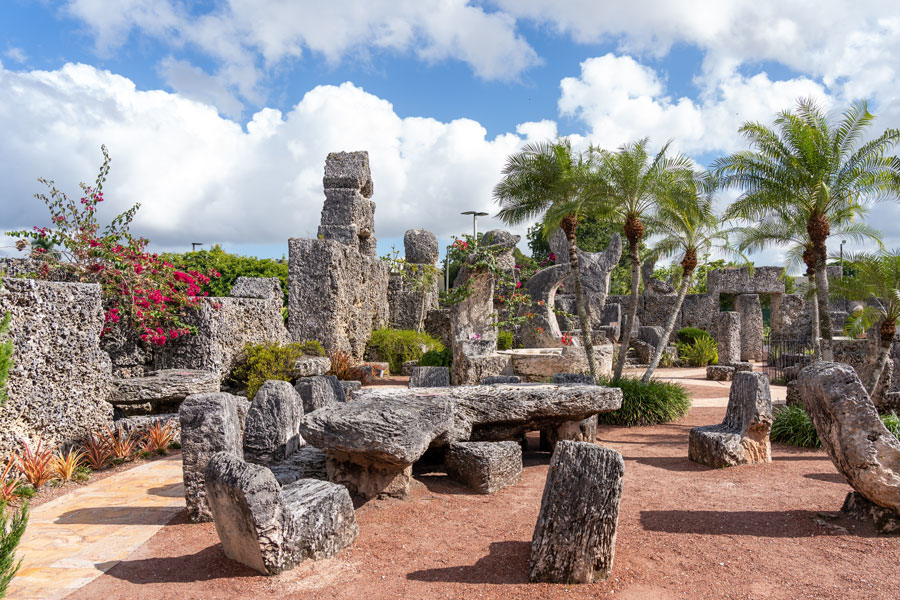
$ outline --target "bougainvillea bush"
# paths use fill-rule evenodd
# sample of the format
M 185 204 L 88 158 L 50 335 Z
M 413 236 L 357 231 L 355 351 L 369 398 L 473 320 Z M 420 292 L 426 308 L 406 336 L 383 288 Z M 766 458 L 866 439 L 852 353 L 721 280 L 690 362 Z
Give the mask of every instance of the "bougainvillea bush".
M 106 327 L 102 333 L 107 334 L 118 324 L 133 328 L 145 342 L 158 345 L 195 331 L 186 321 L 187 311 L 208 294 L 207 287 L 211 278 L 220 276 L 214 271 L 181 270 L 158 255 L 147 251 L 148 239 L 131 235 L 129 228 L 141 204 L 136 204 L 101 228 L 97 218 L 97 209 L 104 200 L 103 185 L 108 175 L 111 161 L 106 147 L 102 146 L 103 161 L 94 185 L 80 184 L 83 196 L 76 201 L 57 189 L 53 181 L 42 178 L 38 180 L 49 188 L 49 195 L 41 193 L 34 195 L 46 204 L 50 213 L 50 226 L 6 233 L 18 238 L 17 247 L 20 251 L 28 250 L 39 265 L 37 277 L 46 279 L 57 278 L 62 272 L 66 279 L 100 284 L 103 292 Z

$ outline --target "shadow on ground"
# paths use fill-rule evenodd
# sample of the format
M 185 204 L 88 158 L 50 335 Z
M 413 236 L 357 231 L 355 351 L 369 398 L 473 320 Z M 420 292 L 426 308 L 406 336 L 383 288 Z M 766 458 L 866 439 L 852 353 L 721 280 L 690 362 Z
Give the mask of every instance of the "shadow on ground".
M 184 509 L 180 507 L 138 507 L 115 506 L 113 507 L 85 508 L 65 512 L 54 521 L 57 524 L 85 524 L 108 525 L 163 525 L 169 523 L 177 513 Z
M 528 582 L 527 575 L 531 546 L 530 542 L 520 541 L 492 542 L 489 547 L 489 554 L 481 558 L 473 565 L 419 570 L 407 573 L 407 579 L 428 582 L 446 582 L 476 584 L 519 584 Z
M 263 577 L 260 573 L 228 559 L 224 554 L 220 543 L 204 549 L 194 554 L 160 558 L 152 558 L 121 561 L 106 573 L 109 576 L 136 584 L 167 583 L 192 583 L 224 578 L 247 577 Z
M 820 526 L 816 521 L 821 519 L 817 511 L 749 511 L 662 510 L 658 511 L 641 511 L 640 522 L 643 528 L 648 531 L 683 534 L 728 535 L 743 535 L 757 537 L 782 538 L 802 538 L 833 535 L 835 531 Z M 854 535 L 862 537 L 874 537 L 874 531 L 869 528 L 858 526 L 859 522 L 853 521 Z

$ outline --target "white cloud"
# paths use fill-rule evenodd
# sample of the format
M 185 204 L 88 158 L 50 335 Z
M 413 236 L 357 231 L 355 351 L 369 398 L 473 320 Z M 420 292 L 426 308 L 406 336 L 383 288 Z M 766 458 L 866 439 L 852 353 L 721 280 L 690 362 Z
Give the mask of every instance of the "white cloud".
M 667 92 L 665 81 L 655 70 L 639 63 L 630 57 L 608 54 L 601 57 L 591 58 L 581 63 L 581 76 L 564 78 L 561 82 L 561 95 L 558 103 L 560 114 L 577 117 L 584 123 L 591 141 L 602 147 L 613 149 L 627 142 L 647 136 L 658 145 L 672 138 L 676 149 L 695 155 L 710 152 L 731 152 L 742 146 L 737 127 L 744 121 L 770 122 L 778 111 L 792 107 L 799 96 L 815 96 L 826 102 L 831 98 L 820 84 L 805 78 L 798 78 L 785 81 L 772 81 L 763 73 L 749 77 L 733 74 L 705 92 L 696 100 L 685 97 L 673 98 Z
M 11 46 L 4 52 L 4 56 L 15 62 L 19 63 L 23 63 L 27 60 L 27 56 L 21 48 Z
M 486 79 L 514 80 L 526 69 L 540 62 L 535 52 L 516 31 L 515 19 L 501 12 L 490 13 L 466 0 L 336 0 L 311 4 L 276 0 L 230 0 L 200 15 L 191 14 L 173 0 L 129 0 L 111 4 L 102 0 L 70 0 L 67 5 L 68 13 L 85 22 L 95 36 L 98 50 L 107 52 L 126 43 L 133 31 L 137 31 L 178 47 L 188 44 L 218 61 L 219 69 L 215 75 L 223 84 L 236 88 L 244 98 L 256 102 L 264 101 L 259 83 L 265 71 L 287 60 L 300 58 L 307 52 L 319 53 L 334 63 L 356 56 L 364 57 L 372 50 L 413 53 L 426 62 L 459 60 L 468 64 L 477 76 Z
M 518 148 L 523 139 L 510 133 L 488 140 L 483 126 L 466 118 L 447 123 L 428 118 L 399 118 L 390 103 L 350 84 L 314 87 L 287 113 L 265 108 L 253 115 L 245 128 L 221 116 L 209 105 L 162 91 L 138 91 L 129 79 L 85 65 L 68 64 L 56 71 L 16 72 L 0 69 L 0 126 L 4 131 L 4 144 L 0 145 L 0 178 L 4 200 L 0 205 L 0 227 L 4 230 L 47 224 L 47 209 L 30 195 L 42 190 L 35 177 L 53 177 L 68 194 L 78 194 L 77 180 L 91 181 L 100 162 L 100 143 L 106 143 L 114 160 L 106 191 L 105 220 L 136 202 L 143 203 L 133 228 L 161 247 L 185 247 L 191 241 L 264 244 L 316 234 L 323 200 L 322 177 L 326 154 L 336 150 L 369 150 L 375 188 L 377 237 L 399 237 L 409 228 L 427 228 L 444 239 L 465 229 L 465 219 L 457 214 L 467 208 L 497 212 L 490 195 L 507 155 Z M 484 219 L 481 228 L 497 226 L 496 220 Z

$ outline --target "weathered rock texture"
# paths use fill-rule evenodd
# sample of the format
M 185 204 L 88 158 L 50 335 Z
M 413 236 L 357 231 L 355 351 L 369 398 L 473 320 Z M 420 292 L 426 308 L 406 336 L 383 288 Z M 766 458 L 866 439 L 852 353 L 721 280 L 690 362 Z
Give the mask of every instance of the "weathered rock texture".
M 589 371 L 584 348 L 580 347 L 566 346 L 559 349 L 549 349 L 537 352 L 529 349 L 523 350 L 503 351 L 509 358 L 512 371 L 527 381 L 544 381 L 549 377 L 561 372 L 584 373 Z M 611 375 L 614 350 L 613 345 L 606 343 L 600 343 L 599 341 L 594 347 L 594 354 L 598 372 L 601 377 Z
M 222 380 L 230 373 L 238 360 L 245 345 L 270 342 L 285 343 L 289 341 L 282 317 L 282 298 L 279 292 L 279 297 L 267 299 L 226 297 L 202 299 L 198 308 L 190 313 L 187 320 L 197 328 L 197 333 L 172 340 L 154 352 L 154 363 L 157 369 L 190 369 L 217 372 Z
M 732 366 L 709 365 L 706 369 L 706 379 L 714 381 L 730 381 L 733 377 L 736 369 Z
M 336 376 L 330 375 L 318 375 L 320 376 L 305 377 L 298 380 L 294 387 L 301 397 L 303 412 L 308 413 L 330 404 L 346 402 L 344 388 Z
M 298 450 L 305 443 L 297 431 L 304 414 L 303 401 L 299 394 L 289 382 L 269 380 L 260 387 L 252 402 L 246 418 L 243 434 L 243 453 L 245 460 L 258 464 L 267 465 L 283 460 Z
M 517 384 L 521 383 L 521 378 L 518 376 L 502 375 L 497 376 L 491 376 L 483 378 L 480 383 L 482 385 L 507 384 Z
M 873 369 L 877 367 L 877 359 L 880 343 L 880 336 L 877 330 L 879 324 L 869 331 L 866 339 L 842 339 L 833 341 L 834 361 L 840 363 L 847 364 L 853 367 L 862 381 L 867 381 L 871 374 Z M 894 371 L 894 364 L 893 360 L 888 360 L 884 366 L 876 393 L 870 397 L 877 409 L 883 413 L 891 409 L 887 406 L 885 393 L 891 389 L 894 380 L 897 376 Z
M 761 373 L 738 372 L 734 374 L 725 418 L 721 424 L 691 428 L 689 436 L 689 459 L 714 468 L 718 468 L 771 461 L 771 451 L 769 438 L 772 422 L 772 405 L 768 377 Z
M 740 294 L 735 297 L 734 303 L 735 311 L 740 314 L 741 336 L 741 361 L 761 360 L 763 356 L 763 332 L 764 324 L 759 294 Z
M 109 403 L 122 410 L 125 415 L 130 416 L 138 414 L 165 413 L 176 412 L 181 402 L 189 395 L 203 393 L 220 392 L 220 376 L 217 372 L 182 369 L 167 369 L 154 372 L 146 376 L 120 379 L 113 379 Z M 135 409 L 142 411 L 135 413 Z
M 301 479 L 314 479 L 327 480 L 326 465 L 326 457 L 323 450 L 307 445 L 300 448 L 284 460 L 270 465 L 265 465 L 272 471 L 280 485 L 284 486 Z
M 670 282 L 663 281 L 654 277 L 654 273 L 657 255 L 650 255 L 641 266 L 641 278 L 645 287 L 644 294 L 651 295 L 672 295 L 676 293 L 676 290 Z
M 294 371 L 297 377 L 308 377 L 321 375 L 325 375 L 331 368 L 331 361 L 329 357 L 309 356 L 305 356 L 294 362 Z
M 845 476 L 852 487 L 869 501 L 900 513 L 900 442 L 888 431 L 879 418 L 876 409 L 852 367 L 838 363 L 818 362 L 803 368 L 798 378 L 801 400 L 815 427 L 822 444 L 838 470 Z
M 857 492 L 851 491 L 847 495 L 840 511 L 852 518 L 873 522 L 877 532 L 884 534 L 900 534 L 900 514 L 891 509 L 885 508 L 871 502 Z
M 418 264 L 434 265 L 437 261 L 439 257 L 439 250 L 438 241 L 435 235 L 429 231 L 422 229 L 412 229 L 406 231 L 404 235 L 404 246 L 405 258 L 407 262 Z
M 375 203 L 370 200 L 375 189 L 370 174 L 368 152 L 360 152 L 342 152 L 330 153 L 326 160 L 323 184 L 326 198 L 323 206 L 318 234 L 320 238 L 337 241 L 354 247 L 361 254 L 375 256 L 374 221 Z
M 387 295 L 389 306 L 389 322 L 391 327 L 398 329 L 423 330 L 425 320 L 429 312 L 439 307 L 439 301 L 440 281 L 436 270 L 431 265 L 405 264 L 399 267 L 400 271 L 389 274 Z
M 223 452 L 212 457 L 205 471 L 208 499 L 218 534 L 226 556 L 265 574 L 274 575 L 291 568 L 305 559 L 319 559 L 331 557 L 353 542 L 359 533 L 353 506 L 346 489 L 341 486 L 318 480 L 302 479 L 281 488 L 272 472 L 264 467 L 244 462 L 239 458 Z
M 531 305 L 520 307 L 519 314 L 531 313 L 535 316 L 521 327 L 521 340 L 526 348 L 560 347 L 562 333 L 556 315 L 553 310 L 556 305 L 556 297 L 560 284 L 567 279 L 570 271 L 568 264 L 563 263 L 542 269 L 529 278 L 525 284 L 525 289 L 531 299 Z
M 740 314 L 737 312 L 721 312 L 718 318 L 717 341 L 718 361 L 719 365 L 726 366 L 730 366 L 734 363 L 741 361 L 741 325 Z
M 415 366 L 410 368 L 410 377 L 408 386 L 411 388 L 416 387 L 446 387 L 450 385 L 450 377 L 448 367 L 428 366 L 423 367 Z
M 587 443 L 563 441 L 557 445 L 549 468 L 542 498 L 540 511 L 533 535 L 529 571 L 530 580 L 537 582 L 575 583 L 590 583 L 608 578 L 613 565 L 617 525 L 624 475 L 624 461 L 619 453 L 611 449 Z
M 512 441 L 506 442 L 467 442 L 450 444 L 445 456 L 445 462 L 448 474 L 451 478 L 464 484 L 477 493 L 491 494 L 501 489 L 515 484 L 520 478 L 522 471 L 522 450 L 519 443 Z
M 388 403 L 363 394 L 351 403 L 327 405 L 307 415 L 300 426 L 301 435 L 312 445 L 326 450 L 328 480 L 346 485 L 352 493 L 367 498 L 382 496 L 407 497 L 412 463 L 422 455 L 434 439 L 448 431 L 452 423 L 451 405 L 446 399 L 410 397 L 406 394 L 400 401 Z
M 235 282 L 230 292 L 230 296 L 241 298 L 251 298 L 274 301 L 280 304 L 283 302 L 283 293 L 280 280 L 276 278 L 248 277 L 238 277 Z
M 0 287 L 0 316 L 8 312 L 12 315 L 8 337 L 14 345 L 13 364 L 7 383 L 8 400 L 0 409 L 0 456 L 5 457 L 21 449 L 21 438 L 36 442 L 40 436 L 45 447 L 63 443 L 80 441 L 90 433 L 112 423 L 113 407 L 107 402 L 111 387 L 112 371 L 109 356 L 100 349 L 100 333 L 103 327 L 100 287 L 95 284 L 60 283 L 25 279 L 4 278 Z
M 193 522 L 211 521 L 213 517 L 209 507 L 204 480 L 204 473 L 211 458 L 220 451 L 241 459 L 243 455 L 241 439 L 241 420 L 238 413 L 238 396 L 220 392 L 194 395 L 187 397 L 179 408 L 179 416 L 182 440 L 182 461 L 186 503 L 189 516 Z

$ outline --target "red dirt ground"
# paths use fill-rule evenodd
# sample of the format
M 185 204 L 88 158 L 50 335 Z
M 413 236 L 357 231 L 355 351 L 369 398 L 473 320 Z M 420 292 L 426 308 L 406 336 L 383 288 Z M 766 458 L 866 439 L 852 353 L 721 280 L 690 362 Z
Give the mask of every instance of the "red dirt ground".
M 690 426 L 720 422 L 725 408 L 696 408 L 678 423 L 650 428 L 600 428 L 600 441 L 624 453 L 626 477 L 619 521 L 615 562 L 610 580 L 590 585 L 528 584 L 527 577 L 530 543 L 550 455 L 529 451 L 521 482 L 490 496 L 472 495 L 440 473 L 418 473 L 411 501 L 371 501 L 357 511 L 360 534 L 354 545 L 330 560 L 306 563 L 277 577 L 265 577 L 225 558 L 212 524 L 190 525 L 181 516 L 105 575 L 68 597 L 73 598 L 181 598 L 188 599 L 280 597 L 291 598 L 362 598 L 366 600 L 408 598 L 612 598 L 621 599 L 720 598 L 728 599 L 863 598 L 870 600 L 900 598 L 900 538 L 876 536 L 871 526 L 837 516 L 848 486 L 822 451 L 800 451 L 775 444 L 772 464 L 714 470 L 687 461 L 687 437 Z

